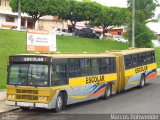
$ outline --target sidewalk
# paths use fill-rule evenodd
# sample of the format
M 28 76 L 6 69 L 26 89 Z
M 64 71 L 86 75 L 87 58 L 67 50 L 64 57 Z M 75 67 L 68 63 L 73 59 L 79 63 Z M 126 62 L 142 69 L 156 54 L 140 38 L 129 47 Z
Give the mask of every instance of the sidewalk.
M 18 107 L 12 106 L 8 106 L 5 104 L 6 92 L 5 90 L 0 90 L 0 114 L 3 113 L 14 110 L 20 108 Z
M 0 103 L 0 114 L 3 113 L 14 110 L 20 108 L 18 107 L 12 106 L 8 106 L 6 105 L 4 100 L 1 100 Z

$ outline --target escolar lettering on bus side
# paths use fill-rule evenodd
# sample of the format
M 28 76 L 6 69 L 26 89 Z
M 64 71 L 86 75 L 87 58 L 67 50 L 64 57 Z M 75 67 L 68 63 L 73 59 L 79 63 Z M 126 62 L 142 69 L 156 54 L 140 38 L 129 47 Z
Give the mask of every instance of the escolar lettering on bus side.
M 99 82 L 105 81 L 104 80 L 104 75 L 100 75 L 102 76 L 94 76 L 86 77 L 86 84 L 94 83 Z
M 148 66 L 141 66 L 143 67 L 139 67 L 135 68 L 135 72 L 137 73 L 142 72 L 148 70 Z

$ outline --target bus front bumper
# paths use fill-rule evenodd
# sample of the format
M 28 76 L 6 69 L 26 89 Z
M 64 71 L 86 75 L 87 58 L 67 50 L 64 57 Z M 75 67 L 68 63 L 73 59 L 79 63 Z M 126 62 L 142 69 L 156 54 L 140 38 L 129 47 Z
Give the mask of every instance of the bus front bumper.
M 51 104 L 41 103 L 35 103 L 25 102 L 21 102 L 9 101 L 5 101 L 6 103 L 6 105 L 13 106 L 27 107 L 40 108 L 52 109 L 54 107 L 50 105 Z

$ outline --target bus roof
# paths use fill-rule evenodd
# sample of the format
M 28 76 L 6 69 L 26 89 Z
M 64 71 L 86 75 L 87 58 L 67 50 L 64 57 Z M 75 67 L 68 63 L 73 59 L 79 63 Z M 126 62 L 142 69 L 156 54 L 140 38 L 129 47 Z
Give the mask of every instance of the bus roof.
M 153 51 L 155 49 L 153 48 L 131 48 L 133 49 L 124 50 L 116 51 L 112 51 L 112 53 L 116 53 L 124 55 L 132 54 L 145 52 L 149 51 Z
M 24 54 L 12 55 L 15 56 L 43 56 L 55 58 L 91 58 L 106 57 L 115 57 L 117 56 L 111 53 L 93 53 L 95 54 L 91 53 L 93 54 L 85 53 L 87 54 Z
M 56 54 L 58 53 L 48 54 L 24 54 L 12 55 L 15 56 L 38 56 L 36 57 L 41 56 L 43 56 L 55 58 L 91 58 L 106 57 L 114 57 L 118 56 L 115 54 L 120 54 L 125 55 L 139 53 L 143 52 L 152 51 L 155 49 L 153 48 L 131 48 L 133 49 L 123 50 L 116 51 L 101 53 L 83 53 L 79 54 L 81 53 L 75 54 L 77 53 L 71 54 L 72 53 L 68 54 L 69 53 L 65 54 L 58 54 L 60 53 Z

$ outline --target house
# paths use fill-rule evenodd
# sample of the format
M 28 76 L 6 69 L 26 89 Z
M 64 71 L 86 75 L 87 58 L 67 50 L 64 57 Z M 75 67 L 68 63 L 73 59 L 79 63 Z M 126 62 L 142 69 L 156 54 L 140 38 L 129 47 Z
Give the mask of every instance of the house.
M 17 24 L 18 18 L 18 13 L 16 13 L 12 12 L 12 11 L 9 5 L 9 0 L 0 0 L 0 28 L 7 29 L 9 29 L 13 27 L 16 27 L 18 23 Z M 32 28 L 32 24 L 33 24 L 31 17 L 26 14 L 21 14 L 21 26 L 24 28 Z
M 126 33 L 125 31 L 125 27 L 114 27 L 109 29 L 108 28 L 107 33 L 108 33 L 112 35 L 122 35 Z M 102 27 L 96 27 L 94 28 L 93 28 L 96 32 L 101 33 L 102 33 L 103 29 Z
M 0 0 L 0 28 L 3 29 L 11 29 L 13 27 L 17 27 L 18 23 L 18 13 L 16 12 L 12 12 L 12 10 L 10 6 L 9 5 L 9 0 Z M 66 21 L 62 21 L 58 16 L 43 16 L 45 17 L 41 17 L 39 21 L 37 21 L 36 26 L 37 29 L 50 30 L 52 30 L 53 27 L 62 28 L 67 28 L 67 23 Z M 21 29 L 32 28 L 33 28 L 33 21 L 30 15 L 29 17 L 28 14 L 24 13 L 21 13 L 21 27 L 22 25 Z

